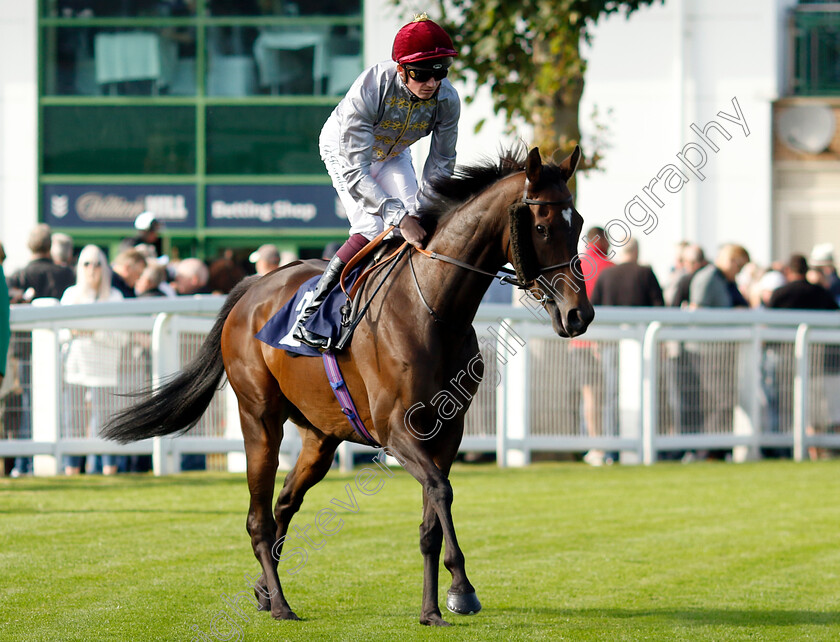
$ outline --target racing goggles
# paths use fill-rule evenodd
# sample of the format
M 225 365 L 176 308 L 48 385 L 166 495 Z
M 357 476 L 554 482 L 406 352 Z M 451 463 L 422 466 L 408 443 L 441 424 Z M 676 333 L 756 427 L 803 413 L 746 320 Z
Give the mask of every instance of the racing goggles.
M 448 66 L 442 64 L 438 64 L 431 67 L 417 67 L 405 65 L 406 71 L 410 77 L 420 83 L 424 83 L 433 78 L 437 81 L 440 81 L 446 77 L 449 69 Z

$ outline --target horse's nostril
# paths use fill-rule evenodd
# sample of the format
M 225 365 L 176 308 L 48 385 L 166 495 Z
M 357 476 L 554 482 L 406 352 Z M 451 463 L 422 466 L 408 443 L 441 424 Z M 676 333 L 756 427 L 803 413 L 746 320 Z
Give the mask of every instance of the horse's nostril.
M 566 323 L 568 330 L 575 331 L 579 330 L 583 327 L 584 323 L 578 308 L 574 308 L 568 312 L 567 317 Z

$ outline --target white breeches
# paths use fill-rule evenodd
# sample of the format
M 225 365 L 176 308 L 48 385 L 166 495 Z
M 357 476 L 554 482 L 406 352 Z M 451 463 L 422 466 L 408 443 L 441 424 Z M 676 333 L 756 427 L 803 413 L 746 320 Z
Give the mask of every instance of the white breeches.
M 417 200 L 418 183 L 410 152 L 407 150 L 396 157 L 383 162 L 371 163 L 371 176 L 388 195 L 401 200 L 410 214 L 417 210 Z M 361 234 L 370 240 L 383 231 L 384 223 L 380 216 L 368 213 L 350 194 L 340 171 L 342 160 L 337 153 L 325 153 L 322 157 L 337 193 L 350 222 L 350 234 Z

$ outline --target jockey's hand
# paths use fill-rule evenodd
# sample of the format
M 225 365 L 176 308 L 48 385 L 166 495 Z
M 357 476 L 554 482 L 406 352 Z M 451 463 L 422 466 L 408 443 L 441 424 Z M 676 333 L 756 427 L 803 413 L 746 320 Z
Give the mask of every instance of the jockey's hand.
M 423 244 L 426 234 L 425 230 L 420 224 L 417 219 L 409 215 L 405 215 L 400 224 L 400 230 L 403 238 L 418 249 L 423 248 Z

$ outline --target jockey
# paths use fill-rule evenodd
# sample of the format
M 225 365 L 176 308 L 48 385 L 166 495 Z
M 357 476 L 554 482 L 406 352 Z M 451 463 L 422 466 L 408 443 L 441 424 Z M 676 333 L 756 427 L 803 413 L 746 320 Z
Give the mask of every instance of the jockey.
M 432 134 L 430 151 L 423 170 L 423 185 L 440 176 L 450 176 L 454 168 L 460 103 L 458 94 L 446 77 L 456 51 L 450 38 L 442 28 L 423 14 L 399 30 L 393 43 L 392 61 L 382 62 L 363 71 L 331 114 L 322 129 L 319 141 L 320 153 L 350 222 L 350 237 L 338 250 L 327 266 L 315 289 L 313 297 L 297 319 L 293 338 L 321 351 L 328 348 L 328 339 L 314 334 L 303 325 L 318 309 L 338 281 L 345 264 L 387 225 L 395 225 L 406 240 L 420 249 L 426 233 L 416 219 L 418 200 L 422 197 L 408 147 L 422 137 Z

